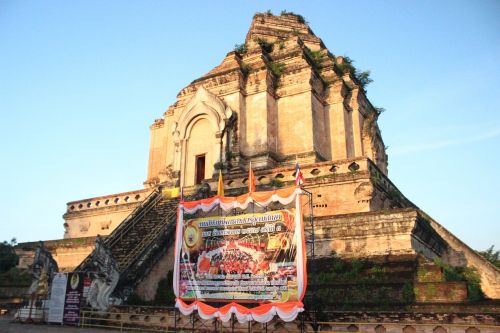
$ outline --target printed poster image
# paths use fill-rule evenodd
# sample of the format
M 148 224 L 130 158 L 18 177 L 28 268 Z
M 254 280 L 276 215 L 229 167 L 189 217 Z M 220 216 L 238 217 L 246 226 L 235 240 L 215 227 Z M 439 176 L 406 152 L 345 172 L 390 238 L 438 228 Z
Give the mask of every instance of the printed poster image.
M 211 217 L 192 219 L 184 221 L 179 267 L 179 296 L 184 300 L 230 301 L 269 302 L 299 301 L 297 282 L 297 239 L 295 216 L 295 208 L 267 212 L 221 217 Z
M 84 282 L 83 274 L 79 273 L 68 273 L 66 292 L 64 311 L 63 323 L 69 325 L 78 325 L 79 322 L 80 306 L 82 298 Z
M 59 273 L 55 274 L 52 282 L 49 306 L 48 323 L 56 323 L 61 324 L 63 321 L 64 308 L 66 292 L 67 282 L 67 273 Z

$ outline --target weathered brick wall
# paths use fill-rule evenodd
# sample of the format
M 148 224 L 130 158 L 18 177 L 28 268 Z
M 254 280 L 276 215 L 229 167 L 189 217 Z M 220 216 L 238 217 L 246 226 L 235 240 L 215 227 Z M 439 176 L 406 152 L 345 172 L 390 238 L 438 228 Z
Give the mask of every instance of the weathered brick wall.
M 467 286 L 466 282 L 418 282 L 414 284 L 415 301 L 418 303 L 456 303 L 465 302 L 467 299 Z
M 419 222 L 417 218 L 418 212 L 414 209 L 399 209 L 374 212 L 327 216 L 315 218 L 315 232 L 318 243 L 316 247 L 318 256 L 327 256 L 334 252 L 343 257 L 355 257 L 359 258 L 386 255 L 394 255 L 417 254 L 419 251 L 413 247 L 414 231 L 417 227 Z M 434 239 L 439 242 L 437 235 L 431 235 Z M 422 240 L 419 240 L 421 246 L 425 246 Z

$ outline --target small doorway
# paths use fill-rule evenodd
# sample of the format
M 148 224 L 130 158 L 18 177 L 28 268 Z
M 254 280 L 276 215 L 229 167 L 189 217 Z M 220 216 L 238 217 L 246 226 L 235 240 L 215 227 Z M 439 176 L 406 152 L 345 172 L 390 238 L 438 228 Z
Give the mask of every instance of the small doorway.
M 201 183 L 205 178 L 205 154 L 201 155 L 197 155 L 196 157 L 195 172 L 195 185 L 197 185 Z

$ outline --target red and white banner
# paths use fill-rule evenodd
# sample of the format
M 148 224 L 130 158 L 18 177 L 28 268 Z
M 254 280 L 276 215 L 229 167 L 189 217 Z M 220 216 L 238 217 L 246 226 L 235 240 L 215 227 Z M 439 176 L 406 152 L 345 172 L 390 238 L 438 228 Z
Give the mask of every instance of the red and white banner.
M 207 199 L 189 202 L 181 202 L 179 206 L 175 248 L 174 283 L 174 292 L 177 298 L 176 305 L 183 314 L 189 314 L 196 310 L 203 319 L 218 318 L 224 321 L 229 320 L 233 312 L 241 323 L 250 320 L 268 322 L 275 315 L 286 321 L 292 321 L 303 308 L 302 300 L 304 296 L 307 282 L 304 234 L 300 201 L 301 188 L 287 188 L 268 192 L 254 192 L 238 197 L 221 197 L 217 196 Z M 229 302 L 225 307 L 214 308 L 204 303 L 208 301 Z M 251 203 L 259 207 L 262 212 L 244 211 Z M 248 308 L 240 304 L 249 302 L 261 304 L 253 308 Z M 289 207 L 276 210 L 276 203 Z M 274 210 L 267 210 L 272 203 Z

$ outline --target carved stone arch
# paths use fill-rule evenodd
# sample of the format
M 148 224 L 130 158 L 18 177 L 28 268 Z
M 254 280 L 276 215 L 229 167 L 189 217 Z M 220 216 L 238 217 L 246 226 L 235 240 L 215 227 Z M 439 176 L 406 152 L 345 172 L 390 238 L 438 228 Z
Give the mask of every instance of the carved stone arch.
M 433 333 L 447 333 L 447 331 L 444 327 L 440 326 L 438 326 L 433 329 Z
M 465 332 L 466 333 L 480 333 L 480 330 L 478 328 L 474 327 L 470 327 L 466 329 Z
M 192 120 L 199 115 L 205 114 L 210 121 L 218 131 L 222 131 L 227 117 L 228 108 L 222 103 L 224 102 L 201 85 L 192 99 L 187 104 L 180 114 L 176 118 L 173 130 L 174 137 L 176 133 L 179 139 L 184 139 L 186 134 L 187 127 Z
M 183 140 L 185 140 L 189 139 L 190 135 L 191 135 L 192 129 L 197 122 L 203 119 L 205 119 L 209 122 L 210 122 L 215 132 L 219 132 L 220 130 L 218 126 L 213 122 L 213 118 L 208 115 L 205 113 L 200 113 L 189 119 L 188 123 L 184 125 L 181 131 L 179 131 L 181 136 L 179 137 Z
M 174 164 L 174 169 L 180 172 L 180 185 L 186 185 L 186 173 L 190 173 L 187 161 L 189 152 L 188 147 L 191 134 L 194 128 L 199 121 L 204 120 L 208 121 L 213 130 L 212 135 L 207 133 L 208 135 L 207 139 L 212 140 L 213 146 L 209 153 L 211 157 L 211 164 L 219 161 L 222 148 L 221 136 L 228 118 L 232 115 L 232 110 L 225 106 L 224 102 L 201 85 L 193 97 L 176 117 L 171 130 L 175 145 Z
M 402 329 L 403 333 L 416 333 L 416 331 L 415 327 L 411 326 L 412 325 L 408 325 L 406 326 Z
M 181 115 L 178 125 L 179 139 L 187 139 L 189 132 L 190 128 L 193 124 L 195 122 L 202 117 L 207 119 L 212 125 L 214 129 L 218 132 L 222 131 L 224 127 L 224 119 L 220 117 L 219 113 L 208 105 L 202 102 L 193 106 L 194 107 Z

